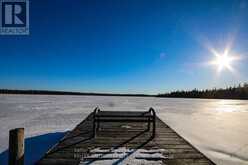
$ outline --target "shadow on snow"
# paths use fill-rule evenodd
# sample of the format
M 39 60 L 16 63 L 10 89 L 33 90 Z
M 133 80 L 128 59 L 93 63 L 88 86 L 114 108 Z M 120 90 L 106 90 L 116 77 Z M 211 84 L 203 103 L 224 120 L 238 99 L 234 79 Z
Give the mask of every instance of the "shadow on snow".
M 48 150 L 50 148 L 60 140 L 65 134 L 65 132 L 57 132 L 55 133 L 50 133 L 33 137 L 27 138 L 25 140 L 25 163 L 26 165 L 30 165 L 33 164 L 43 156 Z M 3 151 L 5 152 L 0 153 L 0 164 L 3 165 L 8 164 L 8 150 Z

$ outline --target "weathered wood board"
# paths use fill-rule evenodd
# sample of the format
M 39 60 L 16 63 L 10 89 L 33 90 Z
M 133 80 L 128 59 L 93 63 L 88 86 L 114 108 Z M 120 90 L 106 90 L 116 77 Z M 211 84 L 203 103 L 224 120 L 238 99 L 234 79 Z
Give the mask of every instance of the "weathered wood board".
M 82 161 L 82 157 L 87 158 L 91 150 L 96 148 L 109 149 L 124 147 L 131 149 L 144 149 L 148 150 L 153 149 L 163 149 L 162 154 L 167 158 L 162 160 L 162 164 L 171 165 L 214 165 L 214 163 L 184 139 L 166 124 L 156 117 L 156 134 L 154 138 L 151 139 L 152 131 L 146 131 L 147 125 L 143 123 L 139 123 L 131 122 L 133 123 L 117 122 L 112 123 L 110 122 L 100 124 L 100 129 L 97 133 L 97 135 L 94 139 L 92 136 L 93 130 L 93 113 L 91 113 L 86 119 L 79 124 L 62 139 L 41 158 L 37 163 L 41 165 L 45 164 L 48 165 L 58 164 L 63 165 L 78 165 Z M 121 113 L 128 113 L 126 112 L 118 112 Z

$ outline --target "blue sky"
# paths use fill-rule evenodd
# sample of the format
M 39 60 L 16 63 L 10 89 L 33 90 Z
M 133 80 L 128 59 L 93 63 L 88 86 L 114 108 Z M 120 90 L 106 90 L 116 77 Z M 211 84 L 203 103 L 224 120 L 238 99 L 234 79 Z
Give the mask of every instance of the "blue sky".
M 248 62 L 246 58 L 248 51 L 248 1 L 233 0 L 193 1 L 152 0 L 148 1 L 142 0 L 63 0 L 30 1 L 30 36 L 0 36 L 0 88 L 23 89 L 37 89 L 60 90 L 92 92 L 135 93 L 159 93 L 183 89 L 223 87 L 248 81 Z M 205 47 L 210 45 L 222 53 L 230 39 L 234 38 L 230 54 L 243 56 L 241 60 L 232 63 L 235 73 L 225 70 L 216 75 L 216 67 L 204 65 L 215 56 Z

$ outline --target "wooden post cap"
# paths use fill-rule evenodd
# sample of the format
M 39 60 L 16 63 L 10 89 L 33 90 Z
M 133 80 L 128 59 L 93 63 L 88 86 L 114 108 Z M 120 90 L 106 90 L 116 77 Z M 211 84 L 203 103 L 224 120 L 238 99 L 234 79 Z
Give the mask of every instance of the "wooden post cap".
M 24 165 L 24 128 L 17 128 L 9 131 L 9 165 Z

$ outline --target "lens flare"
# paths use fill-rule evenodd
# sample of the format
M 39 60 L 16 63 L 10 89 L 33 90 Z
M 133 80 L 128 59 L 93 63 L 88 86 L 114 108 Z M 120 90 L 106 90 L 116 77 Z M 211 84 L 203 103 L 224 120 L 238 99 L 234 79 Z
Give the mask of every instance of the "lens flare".
M 240 57 L 236 55 L 236 56 L 230 53 L 230 48 L 226 48 L 223 53 L 220 53 L 215 50 L 216 49 L 211 48 L 210 51 L 215 57 L 212 61 L 209 62 L 209 64 L 214 65 L 217 67 L 217 72 L 219 73 L 224 70 L 228 70 L 232 72 L 235 72 L 235 70 L 232 66 L 232 63 L 237 60 L 240 60 Z

